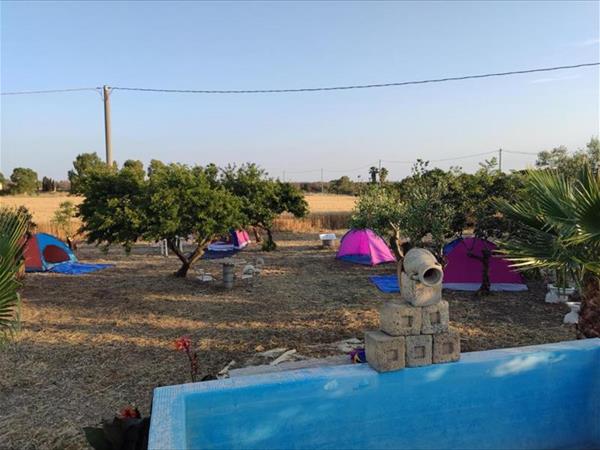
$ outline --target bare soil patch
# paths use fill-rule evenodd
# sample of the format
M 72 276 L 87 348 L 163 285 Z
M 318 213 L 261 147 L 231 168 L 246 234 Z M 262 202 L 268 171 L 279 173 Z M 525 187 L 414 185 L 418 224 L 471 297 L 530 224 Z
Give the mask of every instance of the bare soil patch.
M 329 344 L 349 337 L 361 337 L 364 330 L 377 328 L 377 305 L 394 294 L 380 293 L 368 280 L 369 275 L 395 272 L 392 266 L 372 268 L 347 264 L 334 260 L 334 251 L 320 249 L 316 234 L 279 233 L 276 237 L 280 246 L 278 251 L 264 254 L 253 246 L 238 256 L 251 262 L 256 256 L 264 257 L 266 265 L 260 280 L 253 289 L 239 284 L 231 291 L 224 291 L 218 282 L 212 285 L 201 284 L 191 276 L 186 281 L 170 276 L 178 267 L 177 259 L 160 257 L 157 248 L 146 245 L 137 246 L 129 258 L 116 248 L 105 255 L 93 247 L 83 245 L 78 254 L 83 261 L 116 263 L 115 268 L 88 275 L 31 274 L 26 277 L 23 291 L 22 330 L 15 343 L 0 351 L 0 447 L 19 449 L 87 449 L 81 429 L 115 413 L 123 404 L 134 403 L 148 415 L 153 387 L 188 382 L 188 370 L 184 356 L 174 351 L 173 340 L 182 335 L 190 335 L 199 345 L 200 364 L 203 372 L 216 372 L 233 359 L 241 365 L 255 354 L 257 348 L 293 347 L 306 356 L 327 356 L 335 352 Z M 468 293 L 444 293 L 451 306 L 451 325 L 461 331 L 463 351 L 525 345 L 575 339 L 573 326 L 561 325 L 566 306 L 544 304 L 542 286 L 533 284 L 527 293 L 497 293 L 481 300 Z M 202 261 L 199 266 L 220 277 L 220 264 L 216 261 Z

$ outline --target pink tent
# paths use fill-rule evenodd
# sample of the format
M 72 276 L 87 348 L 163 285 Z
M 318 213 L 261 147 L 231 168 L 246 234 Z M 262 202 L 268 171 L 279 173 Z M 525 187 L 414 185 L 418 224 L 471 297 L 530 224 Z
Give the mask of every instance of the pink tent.
M 367 265 L 376 265 L 389 262 L 395 262 L 396 260 L 392 252 L 383 239 L 372 230 L 368 229 L 351 229 L 342 238 L 336 258 L 345 261 Z
M 478 289 L 482 281 L 482 263 L 475 258 L 468 256 L 469 251 L 480 257 L 484 248 L 494 252 L 496 245 L 490 242 L 475 238 L 458 238 L 444 247 L 444 253 L 447 259 L 447 264 L 444 270 L 444 287 L 451 289 L 461 289 L 470 290 L 474 288 Z M 505 290 L 518 291 L 527 289 L 521 274 L 511 269 L 509 261 L 498 255 L 493 255 L 490 261 L 489 274 L 492 290 Z
M 250 239 L 248 234 L 246 230 L 232 230 L 231 233 L 232 240 L 234 245 L 234 248 L 239 249 L 241 249 L 245 247 L 250 243 Z

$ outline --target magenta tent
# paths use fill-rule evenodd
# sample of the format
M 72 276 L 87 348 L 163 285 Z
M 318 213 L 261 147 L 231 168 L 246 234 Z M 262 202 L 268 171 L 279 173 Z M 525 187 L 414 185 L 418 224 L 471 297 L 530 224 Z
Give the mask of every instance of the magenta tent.
M 482 250 L 486 248 L 493 252 L 497 246 L 491 242 L 480 239 L 470 237 L 457 239 L 444 246 L 444 253 L 448 262 L 444 270 L 444 288 L 458 290 L 478 290 L 482 281 L 482 265 L 480 261 L 468 255 L 471 251 L 476 256 L 482 256 Z M 510 262 L 495 253 L 490 262 L 489 274 L 492 291 L 523 291 L 528 289 L 521 274 L 510 268 Z
M 336 258 L 341 260 L 359 264 L 370 265 L 376 265 L 389 262 L 395 262 L 396 260 L 392 252 L 383 239 L 371 229 L 351 229 L 342 237 L 339 249 Z

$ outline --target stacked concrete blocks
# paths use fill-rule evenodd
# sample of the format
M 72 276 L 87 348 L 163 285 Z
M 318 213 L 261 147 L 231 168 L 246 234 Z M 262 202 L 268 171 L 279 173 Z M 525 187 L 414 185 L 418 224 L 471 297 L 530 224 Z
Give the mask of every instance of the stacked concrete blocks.
M 368 363 L 378 371 L 383 372 L 401 369 L 405 367 L 416 367 L 439 363 L 457 361 L 460 357 L 460 337 L 457 332 L 449 331 L 449 303 L 441 299 L 441 269 L 431 254 L 423 249 L 412 249 L 405 257 L 404 269 L 409 271 L 399 273 L 399 278 L 402 301 L 387 301 L 380 307 L 380 330 L 365 333 L 365 352 Z M 406 264 L 407 258 L 411 264 Z M 416 250 L 417 254 L 410 255 Z

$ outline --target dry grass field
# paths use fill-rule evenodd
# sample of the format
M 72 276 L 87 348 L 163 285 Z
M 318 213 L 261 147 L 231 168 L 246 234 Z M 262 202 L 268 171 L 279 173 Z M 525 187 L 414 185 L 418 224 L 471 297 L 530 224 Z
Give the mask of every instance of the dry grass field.
M 275 222 L 275 229 L 281 231 L 294 231 L 298 232 L 313 231 L 328 231 L 346 227 L 357 197 L 352 196 L 325 194 L 307 194 L 306 198 L 309 205 L 310 212 L 307 218 L 299 219 L 284 215 Z M 54 213 L 62 202 L 70 201 L 76 204 L 82 202 L 82 197 L 72 196 L 62 193 L 42 194 L 30 196 L 0 196 L 0 204 L 11 207 L 26 206 L 32 214 L 40 232 L 47 232 L 62 237 L 61 232 L 52 222 Z
M 250 262 L 259 255 L 265 258 L 265 269 L 255 287 L 238 284 L 232 291 L 223 290 L 219 281 L 204 285 L 193 278 L 177 279 L 171 275 L 178 266 L 177 259 L 160 257 L 157 247 L 139 244 L 128 258 L 120 249 L 111 249 L 107 256 L 90 246 L 82 246 L 78 254 L 82 261 L 115 263 L 115 268 L 80 276 L 47 273 L 27 274 L 22 292 L 22 329 L 15 342 L 0 351 L 0 447 L 8 449 L 87 449 L 81 428 L 99 423 L 101 418 L 110 416 L 127 403 L 137 404 L 145 415 L 149 413 L 152 389 L 157 386 L 188 382 L 188 371 L 184 355 L 174 352 L 173 340 L 187 334 L 199 345 L 199 361 L 203 373 L 214 373 L 234 359 L 240 367 L 255 357 L 257 350 L 279 347 L 294 348 L 303 355 L 315 357 L 339 353 L 334 343 L 342 339 L 362 336 L 363 330 L 377 328 L 377 306 L 394 295 L 379 292 L 368 280 L 368 275 L 394 273 L 394 266 L 364 267 L 340 262 L 334 259 L 334 250 L 321 249 L 314 233 L 276 233 L 279 250 L 271 253 L 260 252 L 254 244 L 237 256 Z M 481 300 L 468 293 L 445 292 L 445 297 L 451 304 L 451 326 L 461 332 L 463 351 L 523 345 L 574 339 L 574 327 L 561 324 L 566 306 L 544 303 L 541 285 L 532 285 L 527 293 L 498 293 Z M 220 276 L 219 261 L 201 261 L 198 267 Z
M 73 196 L 63 193 L 52 193 L 46 194 L 32 195 L 0 196 L 0 205 L 11 207 L 26 206 L 33 215 L 34 219 L 37 223 L 45 223 L 50 221 L 61 203 L 65 201 L 70 201 L 75 204 L 79 204 L 83 197 Z

